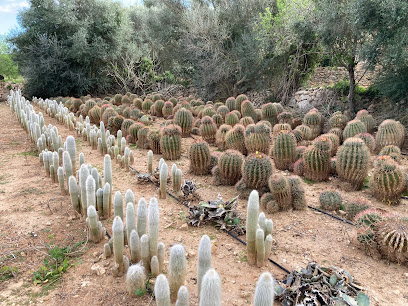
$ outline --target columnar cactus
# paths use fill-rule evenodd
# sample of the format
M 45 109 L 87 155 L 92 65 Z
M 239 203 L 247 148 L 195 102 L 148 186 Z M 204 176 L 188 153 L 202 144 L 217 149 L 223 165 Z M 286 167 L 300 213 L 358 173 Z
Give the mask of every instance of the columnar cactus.
M 242 168 L 242 178 L 247 187 L 251 189 L 259 189 L 264 187 L 268 185 L 268 180 L 273 171 L 271 159 L 266 155 L 262 153 L 256 153 L 254 154 L 250 154 L 244 162 Z
M 166 199 L 167 195 L 166 191 L 167 187 L 168 169 L 168 167 L 166 163 L 163 163 L 160 168 L 160 198 L 162 199 Z
M 102 214 L 104 218 L 108 218 L 110 215 L 111 203 L 110 205 L 111 195 L 111 188 L 109 183 L 108 182 L 104 184 L 103 191 L 103 205 L 102 203 L 103 208 L 103 212 Z
M 259 228 L 256 231 L 256 263 L 258 267 L 262 267 L 264 263 L 265 259 L 265 248 L 264 233 L 263 229 Z
M 180 127 L 182 131 L 182 136 L 187 138 L 190 134 L 192 128 L 193 122 L 193 117 L 192 112 L 184 108 L 181 108 L 175 115 L 174 120 L 174 124 L 180 126 Z
M 173 183 L 173 190 L 177 193 L 175 194 L 179 194 L 181 189 L 182 181 L 182 170 L 180 169 L 176 169 L 174 176 L 172 177 Z
M 74 137 L 70 135 L 70 136 L 67 137 L 66 142 L 66 150 L 69 154 L 71 159 L 73 173 L 76 173 L 77 169 L 76 164 L 76 155 L 77 153 L 75 139 Z
M 257 191 L 253 190 L 250 195 L 248 201 L 247 209 L 246 228 L 247 257 L 249 264 L 254 265 L 256 262 L 256 232 L 258 224 L 259 202 L 259 195 Z
M 159 242 L 158 245 L 158 256 L 159 266 L 159 271 L 162 272 L 164 268 L 164 264 L 165 250 L 165 246 L 163 242 Z
M 114 215 L 115 217 L 118 216 L 122 219 L 123 219 L 123 199 L 122 195 L 120 191 L 117 191 L 114 196 Z
M 130 238 L 128 239 L 130 252 L 131 257 L 130 259 L 132 263 L 138 263 L 141 259 L 141 249 L 139 236 L 136 231 L 136 230 L 133 229 L 130 233 Z
M 240 152 L 233 150 L 228 150 L 222 154 L 218 159 L 218 167 L 213 168 L 212 172 L 214 177 L 213 183 L 216 185 L 232 185 L 236 184 L 241 177 L 241 169 L 244 157 Z
M 208 116 L 206 116 L 202 118 L 200 128 L 200 134 L 205 141 L 210 144 L 214 143 L 217 130 L 217 127 L 214 122 L 212 118 Z
M 164 274 L 160 274 L 157 278 L 155 284 L 154 291 L 156 303 L 157 306 L 169 306 L 171 305 L 170 298 L 170 290 L 169 283 L 165 275 Z
M 233 112 L 230 112 L 226 114 L 225 119 L 225 124 L 229 125 L 233 127 L 237 124 L 239 123 L 239 119 L 237 115 Z
M 288 170 L 293 164 L 297 160 L 296 147 L 296 141 L 295 137 L 291 134 L 285 131 L 283 131 L 275 136 L 273 143 L 272 152 L 273 157 L 276 168 L 282 170 Z
M 108 212 L 109 215 L 111 210 L 112 204 L 112 193 L 113 189 L 112 180 L 112 164 L 110 155 L 106 154 L 104 158 L 104 184 L 109 183 L 110 188 L 109 203 L 109 208 L 107 212 Z M 106 216 L 105 213 L 105 209 L 104 211 L 104 215 Z
M 315 181 L 324 181 L 328 179 L 330 172 L 330 157 L 331 143 L 329 138 L 321 138 L 316 140 L 312 146 L 305 150 L 303 156 L 304 176 L 309 179 Z
M 86 192 L 86 207 L 83 206 L 82 209 L 82 213 L 85 217 L 86 216 L 88 207 L 91 206 L 92 206 L 96 207 L 96 187 L 94 178 L 90 175 L 86 178 L 85 186 Z
M 227 132 L 231 130 L 231 126 L 226 124 L 224 124 L 220 126 L 216 133 L 216 144 L 218 148 L 219 149 L 223 151 L 226 150 L 226 144 L 225 140 Z
M 144 267 L 139 263 L 129 267 L 129 268 L 126 275 L 126 286 L 127 290 L 130 295 L 136 295 L 137 290 L 143 290 L 145 287 L 146 277 L 144 269 Z
M 149 248 L 150 256 L 158 256 L 158 243 L 159 227 L 160 215 L 158 203 L 157 199 L 153 197 L 150 200 L 148 211 L 148 215 L 149 237 Z
M 226 147 L 228 149 L 236 150 L 242 153 L 242 154 L 246 154 L 245 139 L 245 135 L 244 137 L 245 130 L 244 126 L 240 125 L 235 125 L 233 129 L 232 129 L 228 132 L 227 133 L 225 137 Z
M 86 181 L 89 175 L 89 170 L 87 166 L 88 165 L 83 164 L 80 169 L 79 172 L 79 182 L 80 192 L 81 208 L 81 212 L 84 216 L 86 214 L 87 204 L 86 182 Z
M 89 228 L 90 238 L 90 240 L 96 243 L 100 242 L 103 238 L 104 235 L 106 231 L 102 224 L 99 220 L 97 212 L 95 206 L 90 205 L 92 206 L 88 206 L 87 213 L 87 217 L 86 222 Z
M 367 110 L 359 110 L 356 115 L 356 119 L 360 120 L 366 127 L 367 131 L 367 133 L 371 133 L 374 131 L 376 123 L 375 120 L 372 115 L 369 114 Z
M 269 148 L 271 128 L 267 125 L 262 123 L 255 124 L 257 125 L 252 124 L 248 125 L 245 132 L 245 145 L 248 153 L 253 153 L 258 151 L 267 154 L 269 153 Z
M 397 146 L 401 148 L 404 142 L 405 136 L 405 129 L 400 122 L 390 119 L 385 120 L 379 125 L 377 134 L 376 135 L 377 150 L 381 150 L 384 146 L 393 145 Z
M 210 150 L 208 144 L 204 141 L 199 140 L 192 144 L 190 148 L 189 156 L 190 162 L 190 171 L 194 174 L 199 175 L 203 175 L 207 174 L 210 170 L 211 164 L 211 157 Z
M 150 149 L 147 154 L 148 158 L 148 173 L 151 174 L 153 173 L 153 153 Z
M 340 209 L 342 204 L 342 199 L 341 194 L 334 190 L 332 191 L 325 191 L 321 193 L 319 198 L 320 206 L 322 209 L 330 211 L 336 211 Z
M 367 129 L 364 123 L 357 119 L 356 119 L 347 123 L 346 127 L 344 129 L 343 134 L 343 138 L 345 141 L 348 137 L 349 138 L 353 137 L 361 133 L 367 133 Z
M 211 267 L 211 261 L 212 247 L 210 239 L 207 235 L 203 235 L 200 241 L 198 251 L 198 257 L 197 274 L 198 296 L 200 296 L 201 288 L 202 284 L 202 280 L 205 274 Z
M 143 263 L 146 273 L 149 273 L 150 269 L 150 264 L 151 260 L 149 242 L 149 237 L 147 234 L 143 234 L 140 239 L 141 255 L 141 259 Z
M 57 174 L 59 185 L 61 192 L 62 195 L 64 195 L 66 194 L 65 185 L 64 171 L 63 167 L 58 167 Z
M 221 280 L 218 274 L 215 270 L 211 268 L 211 269 L 207 271 L 203 278 L 199 306 L 221 306 L 222 299 L 221 298 Z
M 274 288 L 275 283 L 271 273 L 267 272 L 263 272 L 265 273 L 262 273 L 257 283 L 254 296 L 254 306 L 273 306 L 274 302 L 275 291 Z
M 161 131 L 160 145 L 162 153 L 165 159 L 172 160 L 179 159 L 181 155 L 181 130 L 179 126 L 169 125 L 162 128 Z
M 124 242 L 124 234 L 123 223 L 120 217 L 116 216 L 114 219 L 112 227 L 113 239 L 113 250 L 115 262 L 115 266 L 114 268 L 118 275 L 119 275 L 125 272 L 125 268 L 123 252 Z
M 127 202 L 126 209 L 126 229 L 127 241 L 130 242 L 130 238 L 131 232 L 135 230 L 136 228 L 136 221 L 134 204 L 131 202 Z
M 361 189 L 362 185 L 368 174 L 370 158 L 370 154 L 367 147 L 364 142 L 360 138 L 353 137 L 346 140 L 343 145 L 339 148 L 336 157 L 336 168 L 339 178 L 351 184 L 352 188 L 356 190 Z
M 374 194 L 377 199 L 386 203 L 390 205 L 395 205 L 399 204 L 400 199 L 401 195 L 407 188 L 405 175 L 404 173 L 397 163 L 388 156 L 381 156 L 376 159 L 374 170 L 371 177 L 372 183 L 372 189 Z
M 177 296 L 177 300 L 175 306 L 189 306 L 189 293 L 187 287 L 183 286 L 181 286 L 178 292 Z
M 180 244 L 176 244 L 170 249 L 169 268 L 169 281 L 171 301 L 176 301 L 179 288 L 184 285 L 186 274 L 186 257 L 184 247 Z
M 138 201 L 137 214 L 137 232 L 139 236 L 140 237 L 141 237 L 146 233 L 147 227 L 147 216 L 148 212 L 146 200 L 143 198 L 142 198 Z
M 79 198 L 77 182 L 74 176 L 72 174 L 69 178 L 68 186 L 70 195 L 71 203 L 74 209 L 79 213 L 81 213 Z
M 151 272 L 154 277 L 156 277 L 160 274 L 159 269 L 159 262 L 157 256 L 152 256 L 151 259 L 150 268 L 151 266 Z

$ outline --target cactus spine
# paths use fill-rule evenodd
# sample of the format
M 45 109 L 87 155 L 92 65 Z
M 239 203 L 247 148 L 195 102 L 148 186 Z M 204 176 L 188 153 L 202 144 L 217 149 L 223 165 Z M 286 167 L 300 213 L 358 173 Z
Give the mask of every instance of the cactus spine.
M 218 274 L 214 269 L 209 269 L 203 278 L 201 291 L 200 295 L 200 299 L 199 306 L 221 306 L 221 280 Z
M 140 264 L 136 264 L 131 266 L 130 266 L 127 272 L 126 277 L 126 286 L 127 290 L 130 295 L 136 295 L 136 291 L 139 289 L 141 290 L 145 288 L 146 277 L 143 266 Z
M 170 290 L 169 283 L 165 275 L 161 274 L 157 277 L 154 289 L 155 297 L 157 306 L 169 306 L 171 305 L 170 298 Z
M 184 247 L 180 244 L 176 244 L 170 249 L 169 268 L 169 279 L 170 291 L 171 301 L 176 301 L 179 288 L 184 285 L 186 274 L 186 259 Z
M 254 306 L 273 306 L 274 302 L 275 291 L 274 288 L 274 280 L 271 273 L 267 272 L 263 272 L 265 273 L 262 273 L 257 283 L 254 296 Z
M 207 235 L 203 235 L 200 241 L 198 251 L 198 259 L 197 274 L 198 296 L 200 296 L 201 288 L 202 284 L 202 280 L 205 274 L 211 267 L 211 254 L 212 248 L 210 239 Z

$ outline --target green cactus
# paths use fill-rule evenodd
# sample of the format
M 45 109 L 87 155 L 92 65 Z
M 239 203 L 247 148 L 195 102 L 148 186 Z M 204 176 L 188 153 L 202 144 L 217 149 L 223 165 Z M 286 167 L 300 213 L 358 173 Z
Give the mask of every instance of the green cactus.
M 112 135 L 116 135 L 117 133 L 120 129 L 125 118 L 119 115 L 118 116 L 110 117 L 108 123 L 107 128 L 110 132 Z
M 220 106 L 217 110 L 217 112 L 220 116 L 221 114 L 222 119 L 225 120 L 226 115 L 230 112 L 230 108 L 228 106 L 224 105 Z
M 273 126 L 272 133 L 273 137 L 274 137 L 280 133 L 284 131 L 290 132 L 292 130 L 290 125 L 285 123 L 284 124 L 278 123 Z
M 204 276 L 202 284 L 202 288 L 200 296 L 200 301 L 199 306 L 221 306 L 221 280 L 218 274 L 215 270 L 211 268 Z
M 312 146 L 305 150 L 303 154 L 303 158 L 304 176 L 308 179 L 315 181 L 324 181 L 328 179 L 330 172 L 330 157 L 331 143 L 329 139 L 324 137 L 320 137 L 322 138 L 316 140 Z
M 359 213 L 366 210 L 370 208 L 370 204 L 366 199 L 362 198 L 356 198 L 358 199 L 354 199 L 346 204 L 346 215 L 349 220 L 353 220 Z
M 187 138 L 190 134 L 192 128 L 193 122 L 193 117 L 192 112 L 184 108 L 181 108 L 175 115 L 174 120 L 174 124 L 180 126 L 180 127 L 182 131 L 182 136 Z
M 179 159 L 181 155 L 181 130 L 179 126 L 169 125 L 162 128 L 161 131 L 160 145 L 163 156 L 165 159 L 172 160 Z
M 338 136 L 334 134 L 330 133 L 326 133 L 328 134 L 323 134 L 316 139 L 323 138 L 328 138 L 330 141 L 331 145 L 330 154 L 331 156 L 335 156 L 337 152 L 338 148 L 340 144 L 340 141 Z
M 211 117 L 206 116 L 202 118 L 200 128 L 200 134 L 205 141 L 210 144 L 215 143 L 215 138 L 217 130 L 217 127 Z
M 213 121 L 216 126 L 216 128 L 219 128 L 224 122 L 224 120 L 222 116 L 221 115 L 217 113 L 218 114 L 215 114 L 211 117 Z
M 129 131 L 131 125 L 135 123 L 132 119 L 127 119 L 123 120 L 121 127 L 121 130 L 123 134 L 123 137 L 128 137 L 126 136 L 130 134 Z
M 171 305 L 170 298 L 170 290 L 169 283 L 165 275 L 164 274 L 160 274 L 157 278 L 155 283 L 154 292 L 157 306 L 169 306 Z
M 366 145 L 370 152 L 370 153 L 374 153 L 376 145 L 375 140 L 375 139 L 371 134 L 367 133 L 359 133 L 361 134 L 357 134 L 355 137 L 362 139 Z
M 284 211 L 285 211 L 289 210 L 292 206 L 292 197 L 291 188 L 289 182 L 287 178 L 281 175 L 276 174 L 271 176 L 270 177 L 268 182 L 271 193 L 274 199 L 278 204 L 279 208 L 279 210 Z
M 270 214 L 271 214 L 275 213 L 279 211 L 279 206 L 277 202 L 275 200 L 272 194 L 273 193 L 268 192 L 263 194 L 260 200 L 261 205 L 265 211 L 266 212 Z
M 186 257 L 184 248 L 181 244 L 177 244 L 170 248 L 169 266 L 169 270 L 168 277 L 169 275 L 170 297 L 172 302 L 175 302 L 177 298 L 177 294 L 180 287 L 185 284 L 186 272 Z
M 389 156 L 395 161 L 398 163 L 400 162 L 401 158 L 401 152 L 400 148 L 394 145 L 389 145 L 382 148 L 378 155 L 381 156 Z
M 262 153 L 250 154 L 244 162 L 242 168 L 242 175 L 243 181 L 249 189 L 260 189 L 268 185 L 268 180 L 271 175 L 273 170 L 272 165 L 271 159 L 266 155 Z
M 144 269 L 144 268 L 140 263 L 130 266 L 129 268 L 126 275 L 126 288 L 127 290 L 130 295 L 137 295 L 137 291 L 140 290 L 144 290 L 145 288 L 146 277 Z
M 168 101 L 166 102 L 165 102 L 162 109 L 162 113 L 164 118 L 169 118 L 167 117 L 172 116 L 173 112 L 173 107 L 174 107 L 172 102 Z
M 209 116 L 210 118 L 214 115 L 216 114 L 216 110 L 213 107 L 209 106 L 210 107 L 206 107 L 202 110 L 201 115 L 198 116 L 201 118 L 202 118 L 206 116 Z
M 347 118 L 342 112 L 338 111 L 334 113 L 333 113 L 329 120 L 329 124 L 331 128 L 338 128 L 342 130 L 344 129 L 347 123 Z
M 137 137 L 137 146 L 142 149 L 147 149 L 149 146 L 149 141 L 147 137 L 148 134 L 150 130 L 148 127 L 142 127 L 142 128 L 138 130 Z
M 338 150 L 336 157 L 336 168 L 339 178 L 351 184 L 351 185 L 354 190 L 358 190 L 362 188 L 363 183 L 367 176 L 369 169 L 370 158 L 370 154 L 368 149 L 364 142 L 361 139 L 354 137 L 347 139 L 344 143 Z
M 150 130 L 147 136 L 147 137 L 149 144 L 150 149 L 152 150 L 154 154 L 159 154 L 161 153 L 160 142 L 161 135 L 159 131 L 155 130 Z
M 294 210 L 302 210 L 306 208 L 307 207 L 305 195 L 305 191 L 304 189 L 302 180 L 297 176 L 291 176 L 287 178 L 290 186 L 292 199 L 292 206 Z
M 261 118 L 271 123 L 273 127 L 276 123 L 278 123 L 277 115 L 279 114 L 277 109 L 276 106 L 271 103 L 268 103 L 263 105 L 261 110 L 262 114 Z
M 129 114 L 129 118 L 135 121 L 137 121 L 140 117 L 140 110 L 136 108 L 132 109 L 131 109 Z
M 142 108 L 143 100 L 140 98 L 136 98 L 133 100 L 133 104 L 137 109 L 142 110 Z
M 226 101 L 225 106 L 226 104 L 226 108 L 227 106 L 230 111 L 231 111 L 235 109 L 235 105 L 236 101 L 234 97 L 229 97 Z
M 239 151 L 233 150 L 228 150 L 221 155 L 218 160 L 218 166 L 212 170 L 214 177 L 214 182 L 217 186 L 219 184 L 222 185 L 235 185 L 241 177 L 241 169 L 244 157 Z M 217 174 L 216 176 L 215 171 Z
M 400 203 L 401 194 L 407 189 L 406 182 L 406 178 L 404 173 L 398 164 L 389 156 L 381 156 L 376 159 L 374 170 L 371 177 L 372 185 L 372 190 L 376 198 L 381 201 L 389 205 L 396 205 Z
M 234 109 L 240 112 L 241 114 L 241 106 L 244 101 L 248 100 L 248 97 L 246 95 L 242 94 L 238 96 L 237 96 L 235 100 L 235 105 Z
M 296 127 L 295 130 L 299 130 L 302 134 L 303 136 L 303 140 L 308 141 L 313 139 L 312 136 L 312 132 L 309 126 L 303 124 Z
M 258 119 L 257 114 L 254 107 L 253 103 L 248 100 L 244 100 L 241 105 L 241 109 L 242 117 L 251 117 L 255 123 L 256 121 L 257 123 Z
M 334 134 L 339 137 L 339 144 L 341 144 L 343 139 L 343 131 L 341 129 L 337 128 L 331 128 L 328 133 L 330 134 Z
M 304 117 L 303 120 L 303 124 L 307 125 L 311 130 L 311 139 L 315 138 L 321 134 L 323 121 L 322 116 L 319 111 L 315 109 L 311 109 Z
M 230 112 L 226 114 L 225 119 L 225 124 L 229 125 L 233 127 L 237 124 L 239 123 L 239 119 L 237 115 L 233 112 Z
M 269 153 L 269 147 L 271 130 L 269 126 L 265 124 L 261 123 L 257 123 L 256 125 L 248 125 L 245 132 L 245 145 L 248 153 L 253 153 L 258 151 L 267 154 Z
M 366 127 L 367 131 L 367 133 L 371 133 L 374 131 L 376 124 L 375 120 L 372 115 L 369 114 L 367 110 L 359 110 L 356 115 L 356 119 L 360 120 Z
M 225 139 L 227 132 L 231 130 L 232 128 L 230 125 L 224 124 L 222 125 L 221 125 L 217 131 L 216 136 L 216 144 L 219 149 L 223 151 L 226 150 L 226 144 Z
M 245 139 L 244 132 L 245 134 L 245 128 L 241 124 L 237 124 L 229 131 L 227 133 L 225 137 L 226 147 L 228 149 L 236 150 L 240 152 L 245 155 L 246 154 Z
M 284 112 L 286 111 L 282 112 L 277 116 L 277 118 L 280 124 L 288 124 L 292 126 L 293 124 L 293 116 L 291 112 Z
M 390 119 L 385 120 L 379 125 L 377 134 L 376 135 L 377 150 L 381 150 L 384 147 L 390 145 L 394 145 L 402 148 L 404 142 L 405 136 L 405 129 L 400 122 Z
M 267 272 L 263 272 L 265 273 L 262 273 L 256 285 L 254 297 L 254 301 L 253 305 L 256 306 L 273 306 L 275 295 L 275 289 L 274 291 L 275 282 L 273 278 L 271 273 Z
M 286 131 L 283 131 L 275 136 L 273 141 L 272 154 L 276 168 L 280 170 L 287 170 L 291 168 L 293 164 L 297 159 L 296 148 L 296 139 L 293 134 Z
M 211 269 L 211 261 L 212 247 L 210 239 L 207 235 L 203 235 L 200 241 L 198 251 L 198 255 L 197 276 L 198 296 L 200 296 L 201 288 L 202 284 L 202 280 L 206 272 L 210 269 Z
M 198 140 L 191 145 L 189 153 L 190 165 L 190 172 L 196 175 L 205 175 L 209 173 L 211 166 L 211 157 L 210 150 L 208 144 L 204 141 Z
M 251 265 L 255 265 L 256 261 L 256 233 L 258 224 L 259 204 L 259 195 L 257 191 L 253 190 L 250 194 L 248 201 L 247 209 L 246 228 L 246 233 L 247 253 L 248 263 Z
M 148 112 L 153 104 L 153 101 L 149 99 L 145 99 L 142 104 L 142 110 L 144 113 L 148 113 Z
M 345 141 L 348 137 L 349 138 L 353 137 L 361 133 L 367 133 L 367 129 L 363 122 L 360 121 L 355 119 L 347 123 L 346 127 L 344 129 L 343 134 L 343 138 Z
M 162 112 L 165 102 L 164 100 L 158 99 L 160 100 L 156 100 L 154 104 L 156 112 L 158 117 L 163 117 L 163 112 Z
M 334 191 L 325 191 L 321 193 L 319 197 L 320 207 L 325 210 L 332 211 L 336 211 L 340 209 L 343 203 L 342 198 L 339 192 L 332 190 Z
M 253 120 L 254 119 L 248 116 L 244 116 L 246 117 L 242 117 L 239 122 L 241 124 L 246 128 L 247 126 L 255 123 L 255 121 Z

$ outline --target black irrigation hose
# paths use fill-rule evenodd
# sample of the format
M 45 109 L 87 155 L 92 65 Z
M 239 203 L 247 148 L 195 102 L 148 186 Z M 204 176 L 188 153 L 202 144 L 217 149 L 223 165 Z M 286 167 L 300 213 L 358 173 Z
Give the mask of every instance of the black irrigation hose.
M 319 209 L 315 207 L 308 205 L 307 206 L 307 207 L 314 210 L 329 216 L 340 221 L 354 226 L 354 224 L 352 222 L 348 221 L 336 216 L 329 213 L 325 211 Z
M 246 245 L 246 242 L 241 239 L 237 236 L 235 235 L 231 232 L 224 229 L 223 231 L 238 241 L 244 245 Z M 190 206 L 187 204 L 179 198 L 170 193 L 171 192 L 166 191 L 167 194 L 177 201 L 183 205 L 188 208 Z M 269 258 L 268 259 L 269 261 L 284 271 L 289 274 L 290 272 L 289 270 L 280 265 L 280 264 Z M 132 167 L 130 166 L 128 167 L 138 174 L 140 174 L 140 172 Z M 149 181 L 158 187 L 160 185 L 158 184 L 149 178 Z M 110 239 L 108 232 L 107 234 Z

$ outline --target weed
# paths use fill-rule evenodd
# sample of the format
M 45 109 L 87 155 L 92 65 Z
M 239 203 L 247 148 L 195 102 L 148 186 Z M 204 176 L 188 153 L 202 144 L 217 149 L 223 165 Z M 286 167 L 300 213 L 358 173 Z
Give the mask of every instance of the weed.
M 18 153 L 17 154 L 17 155 L 22 156 L 31 156 L 38 157 L 38 151 L 34 150 L 36 151 L 29 151 Z
M 304 177 L 303 176 L 303 180 L 305 183 L 310 185 L 315 183 L 315 181 L 308 179 Z
M 0 267 L 0 282 L 5 281 L 14 277 L 15 277 L 18 272 L 18 268 L 14 267 L 6 266 L 2 266 L 4 267 Z
M 179 214 L 179 219 L 185 223 L 189 222 L 188 221 L 187 216 L 186 218 L 185 213 L 184 211 L 180 211 Z
M 238 253 L 239 261 L 242 262 L 247 262 L 248 260 L 246 253 L 247 252 L 241 251 Z

